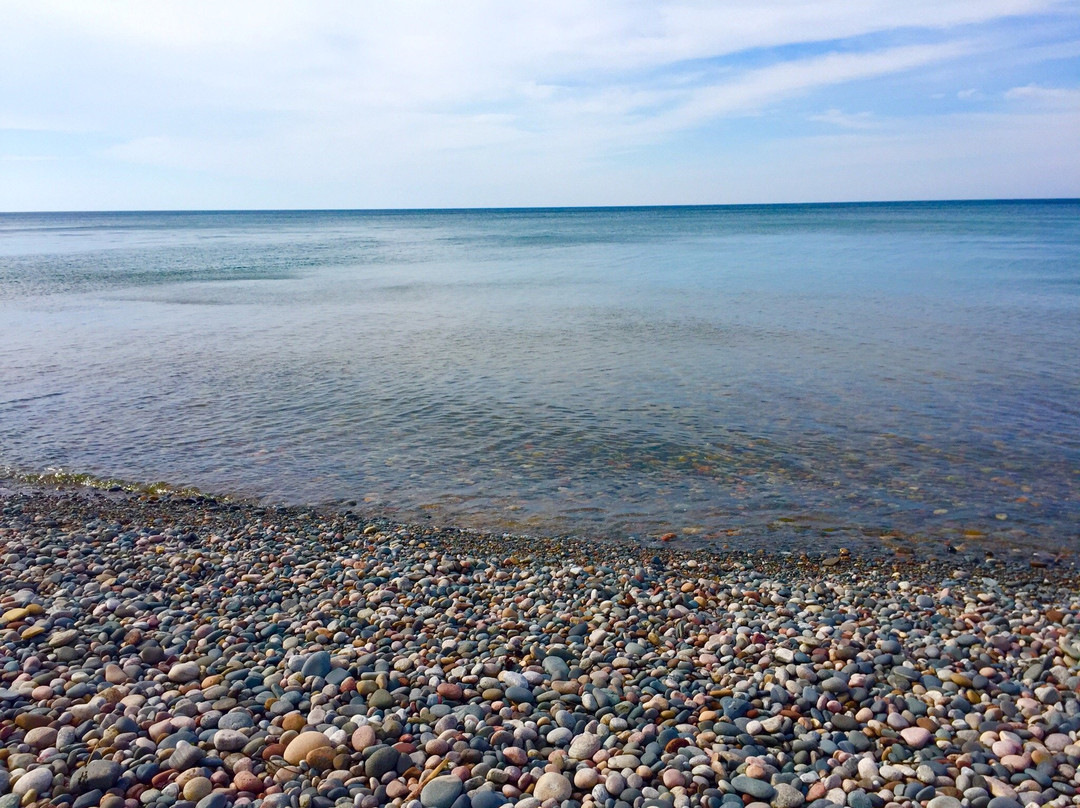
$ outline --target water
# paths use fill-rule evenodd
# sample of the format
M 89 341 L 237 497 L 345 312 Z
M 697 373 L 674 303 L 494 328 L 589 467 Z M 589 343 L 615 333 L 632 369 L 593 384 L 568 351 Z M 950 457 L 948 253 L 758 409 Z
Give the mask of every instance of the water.
M 357 502 L 356 508 L 409 520 L 501 530 L 651 537 L 675 531 L 684 542 L 797 548 L 902 536 L 904 542 L 994 541 L 1018 547 L 1080 550 L 1080 201 L 633 209 L 398 212 L 7 214 L 0 221 L 0 463 L 24 469 L 57 467 L 135 480 L 157 480 L 293 503 Z

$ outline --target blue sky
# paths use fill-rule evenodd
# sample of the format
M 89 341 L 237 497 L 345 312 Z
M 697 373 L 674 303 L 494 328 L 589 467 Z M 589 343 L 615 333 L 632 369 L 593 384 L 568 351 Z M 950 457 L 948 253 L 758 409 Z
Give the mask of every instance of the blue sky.
M 0 2 L 5 31 L 0 56 L 0 210 L 420 207 L 733 203 L 854 200 L 1080 196 L 1080 4 L 1073 0 L 808 0 L 677 2 L 275 2 Z

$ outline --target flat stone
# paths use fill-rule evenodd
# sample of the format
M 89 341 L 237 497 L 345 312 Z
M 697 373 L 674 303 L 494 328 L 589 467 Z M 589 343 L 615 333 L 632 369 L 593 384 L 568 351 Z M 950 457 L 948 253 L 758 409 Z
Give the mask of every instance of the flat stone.
M 106 791 L 113 787 L 119 779 L 122 773 L 121 765 L 112 760 L 93 760 L 77 772 L 72 779 L 72 786 L 77 793 L 95 790 Z
M 228 797 L 225 792 L 218 791 L 214 791 L 198 801 L 195 808 L 226 808 L 228 801 Z
M 425 785 L 420 794 L 420 800 L 424 808 L 450 808 L 463 790 L 463 782 L 459 777 L 452 775 L 435 777 Z
M 229 712 L 220 718 L 218 722 L 218 726 L 219 730 L 240 730 L 254 727 L 254 721 L 251 715 L 247 710 L 238 709 Z
M 16 780 L 12 787 L 12 793 L 20 797 L 33 790 L 40 796 L 46 795 L 51 787 L 53 780 L 53 773 L 49 768 L 41 767 L 26 772 Z
M 58 648 L 70 645 L 79 637 L 79 632 L 75 629 L 66 629 L 54 633 L 48 641 L 48 645 L 53 648 Z
M 535 703 L 535 698 L 530 690 L 526 688 L 517 686 L 506 687 L 505 694 L 506 698 L 515 704 L 526 703 L 531 704 Z
M 731 780 L 731 786 L 740 793 L 749 795 L 757 799 L 765 801 L 771 801 L 776 794 L 776 790 L 768 783 L 762 780 L 758 780 L 744 775 L 738 775 Z
M 56 741 L 58 733 L 57 729 L 49 726 L 36 727 L 27 732 L 24 738 L 24 742 L 35 749 L 41 750 L 54 745 Z
M 962 808 L 961 801 L 953 797 L 945 795 L 937 795 L 927 803 L 927 808 Z
M 199 665 L 195 662 L 182 662 L 174 665 L 169 669 L 168 676 L 170 681 L 181 684 L 191 682 L 199 678 L 201 674 Z

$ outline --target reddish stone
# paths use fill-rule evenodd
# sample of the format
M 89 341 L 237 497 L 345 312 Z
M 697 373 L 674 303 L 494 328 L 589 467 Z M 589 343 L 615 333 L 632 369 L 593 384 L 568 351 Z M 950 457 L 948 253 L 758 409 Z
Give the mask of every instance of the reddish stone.
M 452 683 L 442 683 L 437 686 L 436 691 L 439 696 L 443 698 L 455 701 L 460 701 L 464 694 L 463 689 L 460 685 Z
M 233 784 L 237 790 L 254 794 L 260 794 L 264 789 L 264 785 L 262 779 L 250 772 L 241 771 L 233 778 Z
M 153 788 L 158 789 L 162 788 L 172 780 L 176 776 L 176 771 L 171 769 L 167 769 L 155 774 L 151 780 L 151 784 Z

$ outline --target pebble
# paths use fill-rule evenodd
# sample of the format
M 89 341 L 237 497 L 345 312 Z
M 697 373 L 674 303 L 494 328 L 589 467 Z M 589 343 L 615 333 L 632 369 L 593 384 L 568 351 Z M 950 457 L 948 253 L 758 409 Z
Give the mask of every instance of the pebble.
M 801 791 L 788 783 L 778 783 L 775 787 L 775 793 L 772 799 L 772 804 L 773 808 L 799 808 L 805 803 L 805 798 Z
M 168 678 L 172 682 L 183 684 L 194 681 L 200 677 L 200 668 L 197 662 L 180 662 L 170 667 L 168 674 Z
M 1009 808 L 1078 805 L 1080 686 L 1076 577 L 1061 567 L 970 563 L 954 572 L 934 563 L 833 556 L 837 560 L 635 547 L 617 542 L 494 536 L 370 521 L 355 516 L 180 497 L 32 490 L 3 493 L 0 538 L 0 808 L 33 802 L 83 808 L 494 808 L 500 806 L 804 808 Z
M 21 797 L 32 791 L 40 795 L 48 793 L 54 779 L 53 772 L 48 768 L 41 767 L 33 769 L 21 775 L 14 783 L 12 787 L 12 794 Z
M 591 759 L 602 746 L 602 739 L 597 735 L 590 733 L 583 733 L 573 738 L 569 745 L 568 754 L 570 758 L 578 760 L 584 760 Z
M 420 793 L 420 800 L 424 808 L 450 808 L 463 790 L 463 784 L 461 779 L 453 775 L 436 777 L 426 784 Z
M 78 792 L 97 790 L 106 791 L 111 788 L 121 777 L 123 772 L 120 764 L 110 760 L 92 760 L 83 768 L 78 771 L 72 781 L 73 788 Z
M 776 793 L 775 789 L 767 782 L 741 774 L 731 779 L 731 786 L 738 792 L 767 802 L 773 799 Z
M 286 762 L 296 765 L 305 760 L 310 754 L 319 749 L 332 746 L 329 740 L 324 733 L 317 731 L 308 731 L 299 734 L 287 745 L 282 754 Z
M 561 773 L 553 772 L 546 772 L 540 776 L 535 785 L 533 795 L 540 801 L 554 800 L 561 802 L 569 799 L 573 792 L 573 787 L 570 781 Z
M 915 726 L 913 727 L 907 727 L 901 730 L 900 734 L 905 744 L 915 749 L 920 749 L 929 744 L 933 736 L 928 730 L 922 727 Z

